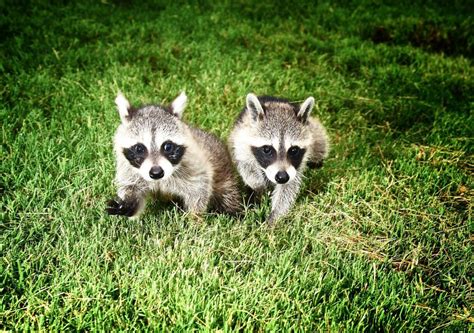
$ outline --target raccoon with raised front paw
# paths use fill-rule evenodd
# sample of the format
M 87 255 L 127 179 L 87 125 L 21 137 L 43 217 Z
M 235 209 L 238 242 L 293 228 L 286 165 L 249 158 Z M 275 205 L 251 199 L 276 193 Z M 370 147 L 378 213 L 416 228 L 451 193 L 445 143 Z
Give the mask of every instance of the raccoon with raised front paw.
M 240 196 L 233 172 L 231 158 L 224 144 L 214 135 L 188 125 L 180 119 L 188 101 L 183 91 L 169 106 L 151 105 L 138 108 L 133 107 L 120 92 L 115 100 L 121 120 L 114 138 L 114 148 L 116 156 L 116 181 L 118 188 L 118 198 L 109 200 L 107 210 L 109 214 L 137 217 L 144 208 L 146 196 L 151 192 L 156 192 L 177 197 L 182 200 L 186 211 L 199 214 L 209 209 L 226 213 L 237 213 L 240 209 Z
M 246 106 L 239 116 L 230 135 L 229 142 L 233 159 L 243 181 L 259 196 L 269 187 L 273 186 L 271 214 L 267 219 L 270 223 L 285 215 L 293 205 L 300 190 L 303 172 L 306 166 L 313 167 L 320 167 L 328 154 L 329 142 L 325 128 L 318 120 L 309 116 L 315 102 L 313 97 L 309 97 L 300 105 L 281 98 L 248 94 L 246 100 Z

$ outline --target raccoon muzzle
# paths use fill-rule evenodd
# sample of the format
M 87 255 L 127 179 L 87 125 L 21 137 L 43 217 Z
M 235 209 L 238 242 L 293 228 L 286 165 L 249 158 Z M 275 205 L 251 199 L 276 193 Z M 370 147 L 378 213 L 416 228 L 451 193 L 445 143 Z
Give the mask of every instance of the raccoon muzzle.
M 150 178 L 157 180 L 157 179 L 161 179 L 164 175 L 164 170 L 159 166 L 153 166 L 150 170 L 149 172 Z

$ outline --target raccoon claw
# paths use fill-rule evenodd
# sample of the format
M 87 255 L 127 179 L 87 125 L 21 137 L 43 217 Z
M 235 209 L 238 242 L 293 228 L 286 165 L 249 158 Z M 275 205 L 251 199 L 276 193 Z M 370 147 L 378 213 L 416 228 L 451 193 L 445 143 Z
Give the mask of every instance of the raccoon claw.
M 107 202 L 107 205 L 106 210 L 109 215 L 121 215 L 129 217 L 132 217 L 136 212 L 138 207 L 138 203 L 133 201 L 129 202 L 127 202 L 121 199 L 112 199 Z

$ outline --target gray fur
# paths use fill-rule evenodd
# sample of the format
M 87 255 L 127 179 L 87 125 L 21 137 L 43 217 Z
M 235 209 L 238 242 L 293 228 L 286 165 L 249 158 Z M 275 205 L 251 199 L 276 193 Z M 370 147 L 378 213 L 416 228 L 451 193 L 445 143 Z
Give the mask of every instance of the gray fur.
M 168 108 L 156 105 L 145 106 L 137 109 L 132 108 L 123 95 L 119 95 L 116 101 L 122 121 L 115 134 L 114 142 L 117 170 L 116 174 L 117 192 L 119 199 L 110 201 L 108 210 L 110 214 L 134 217 L 139 215 L 145 205 L 145 199 L 148 193 L 155 192 L 180 198 L 183 202 L 185 210 L 194 213 L 202 213 L 209 209 L 229 213 L 234 213 L 240 211 L 240 197 L 236 181 L 233 174 L 231 158 L 225 146 L 213 135 L 188 125 L 179 119 L 186 104 L 186 97 L 183 92 Z M 143 143 L 147 149 L 147 158 L 137 167 L 132 165 L 125 155 L 123 150 L 132 147 L 138 143 Z M 162 148 L 163 142 L 171 141 L 185 147 L 184 153 L 178 163 L 174 164 L 164 156 Z M 159 166 L 165 171 L 162 179 L 153 179 L 148 175 L 151 166 Z
M 303 172 L 307 165 L 321 165 L 323 160 L 327 157 L 329 149 L 329 140 L 325 128 L 318 120 L 309 116 L 314 104 L 314 97 L 309 97 L 300 106 L 283 99 L 273 97 L 261 96 L 256 100 L 254 94 L 248 94 L 247 99 L 247 105 L 239 116 L 229 137 L 229 142 L 232 156 L 238 171 L 245 184 L 258 193 L 263 193 L 269 186 L 273 185 L 272 202 L 272 209 L 267 221 L 272 222 L 285 215 L 291 208 L 295 201 L 300 189 Z M 257 147 L 270 146 L 274 148 L 276 156 L 270 165 L 264 167 L 262 163 L 259 163 L 252 147 Z M 305 150 L 304 155 L 296 162 L 289 157 L 289 149 L 295 146 Z M 279 183 L 275 174 L 284 171 L 289 177 L 289 181 L 285 183 Z

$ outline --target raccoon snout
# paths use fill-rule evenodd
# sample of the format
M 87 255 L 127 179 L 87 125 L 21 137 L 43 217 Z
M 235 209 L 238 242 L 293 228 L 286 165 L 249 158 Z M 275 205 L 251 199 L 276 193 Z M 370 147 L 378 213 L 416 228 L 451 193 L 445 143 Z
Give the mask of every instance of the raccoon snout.
M 150 169 L 149 174 L 149 176 L 153 179 L 161 179 L 164 175 L 164 170 L 159 166 L 154 166 Z
M 278 171 L 275 176 L 275 181 L 279 184 L 284 184 L 288 182 L 290 177 L 286 171 Z

